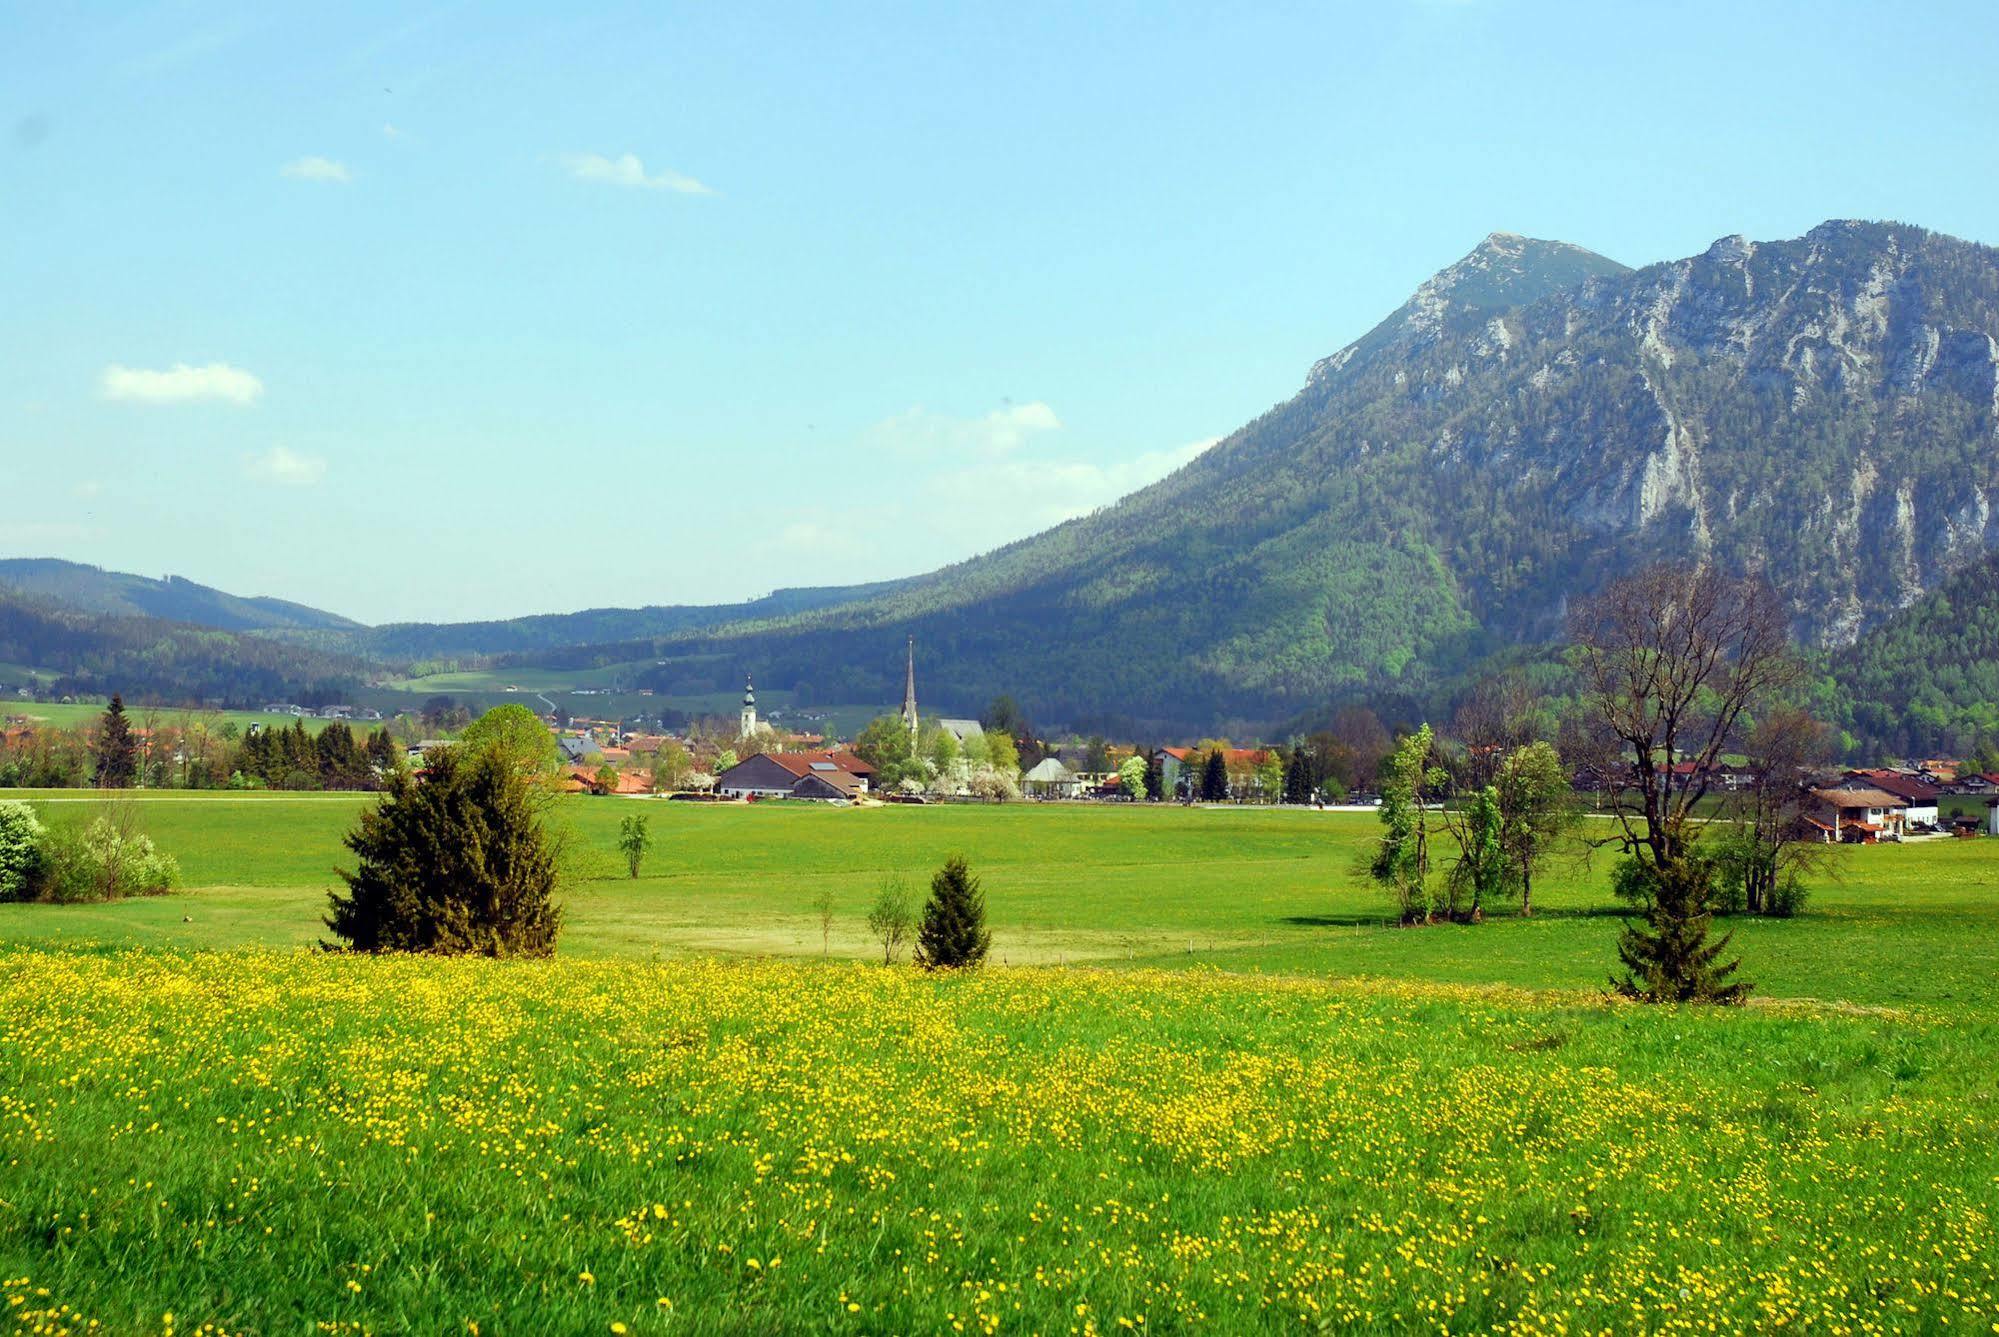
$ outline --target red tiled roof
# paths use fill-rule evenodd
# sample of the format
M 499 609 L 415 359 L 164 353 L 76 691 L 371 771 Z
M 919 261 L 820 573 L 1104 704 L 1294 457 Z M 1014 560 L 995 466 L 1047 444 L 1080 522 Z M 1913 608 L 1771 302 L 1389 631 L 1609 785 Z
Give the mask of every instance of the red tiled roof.
M 856 755 L 842 751 L 801 751 L 766 754 L 771 760 L 795 776 L 801 777 L 813 771 L 813 763 L 830 763 L 846 773 L 863 777 L 873 777 L 875 769 Z
M 1848 780 L 1866 780 L 1875 788 L 1914 803 L 1933 803 L 1940 793 L 1935 787 L 1926 782 L 1899 772 L 1883 769 L 1847 771 Z

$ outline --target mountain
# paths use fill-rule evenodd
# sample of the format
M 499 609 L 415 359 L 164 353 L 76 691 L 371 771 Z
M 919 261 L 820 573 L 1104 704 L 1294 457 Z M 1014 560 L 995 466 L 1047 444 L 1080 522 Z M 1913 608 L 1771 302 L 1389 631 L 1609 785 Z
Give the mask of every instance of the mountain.
M 1797 239 L 1765 243 L 1725 237 L 1697 256 L 1632 271 L 1574 246 L 1497 234 L 1431 280 L 1379 327 L 1311 368 L 1303 389 L 1164 480 L 1103 511 L 854 603 L 554 656 L 560 662 L 651 658 L 650 685 L 670 691 L 726 687 L 752 669 L 760 683 L 808 686 L 823 700 L 895 700 L 903 635 L 916 635 L 928 699 L 960 711 L 1010 691 L 1043 719 L 1192 727 L 1277 720 L 1347 694 L 1420 696 L 1487 653 L 1556 636 L 1569 599 L 1653 558 L 1696 556 L 1768 577 L 1788 601 L 1799 637 L 1818 647 L 1844 646 L 1999 543 L 1999 252 L 1910 226 L 1834 220 Z
M 365 680 L 364 667 L 357 661 L 256 636 L 170 622 L 158 618 L 87 611 L 0 586 L 0 664 L 23 666 L 52 673 L 51 694 L 121 694 L 134 703 L 155 701 L 178 705 L 200 702 L 253 707 L 274 700 L 342 700 Z
M 1831 671 L 1848 728 L 1860 738 L 1893 755 L 1966 755 L 1981 745 L 1999 745 L 1999 551 L 1968 566 L 1831 657 Z
M 0 559 L 0 585 L 89 612 L 130 617 L 148 617 L 233 631 L 357 629 L 360 624 L 333 614 L 273 598 L 236 596 L 172 575 L 157 580 L 62 560 L 38 559 Z
M 637 642 L 757 619 L 781 618 L 830 606 L 860 602 L 893 591 L 900 581 L 855 586 L 781 589 L 761 598 L 730 605 L 669 605 L 633 609 L 599 608 L 564 614 L 531 615 L 512 619 L 458 623 L 398 623 L 366 628 L 352 624 L 330 631 L 282 631 L 280 638 L 393 663 L 528 653 L 610 642 Z

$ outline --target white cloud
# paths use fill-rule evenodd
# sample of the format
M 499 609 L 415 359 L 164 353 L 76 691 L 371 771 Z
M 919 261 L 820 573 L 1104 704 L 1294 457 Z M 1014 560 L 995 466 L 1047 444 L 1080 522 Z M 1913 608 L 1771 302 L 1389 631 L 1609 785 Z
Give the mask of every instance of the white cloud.
M 404 132 L 392 123 L 385 122 L 382 127 L 382 134 L 389 139 L 398 139 L 404 137 Z
M 962 515 L 964 525 L 975 530 L 984 516 L 1007 520 L 1013 532 L 992 536 L 995 542 L 1009 541 L 1104 507 L 1169 475 L 1213 445 L 1220 438 L 1208 438 L 1176 447 L 1146 452 L 1130 459 L 1103 464 L 1073 459 L 1045 459 L 1016 455 L 981 461 L 931 477 L 925 488 L 947 515 Z
M 327 463 L 323 458 L 299 453 L 283 446 L 276 446 L 260 454 L 245 455 L 244 472 L 253 479 L 281 486 L 309 486 L 320 481 L 326 473 Z
M 344 163 L 321 156 L 312 155 L 297 159 L 284 165 L 280 170 L 283 176 L 294 179 L 342 184 L 348 184 L 352 179 L 350 170 Z
M 163 371 L 123 367 L 117 364 L 108 365 L 99 376 L 100 395 L 107 400 L 160 404 L 212 400 L 221 400 L 246 406 L 262 395 L 263 383 L 254 374 L 225 363 L 212 363 L 199 367 L 181 363 Z
M 1036 434 L 1058 430 L 1063 424 L 1054 410 L 1044 402 L 1034 401 L 1022 404 L 1008 404 L 976 418 L 961 418 L 916 407 L 874 425 L 863 433 L 864 444 L 916 457 L 977 455 L 1000 456 L 1017 450 Z
M 713 189 L 695 178 L 667 169 L 648 174 L 640 157 L 629 153 L 612 158 L 592 153 L 567 155 L 563 160 L 572 175 L 582 181 L 626 187 L 659 190 L 692 195 L 713 195 Z
M 100 480 L 88 479 L 76 483 L 72 489 L 73 495 L 82 499 L 89 499 L 97 497 L 102 492 L 102 484 Z

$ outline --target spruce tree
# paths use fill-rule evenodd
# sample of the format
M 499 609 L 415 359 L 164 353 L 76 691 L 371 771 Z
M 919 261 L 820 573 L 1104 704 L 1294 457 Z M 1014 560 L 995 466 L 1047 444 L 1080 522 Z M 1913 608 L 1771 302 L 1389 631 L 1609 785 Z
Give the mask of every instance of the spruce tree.
M 1225 801 L 1229 796 L 1229 788 L 1226 759 L 1221 747 L 1216 747 L 1207 753 L 1200 784 L 1200 796 L 1204 801 L 1213 802 Z
M 109 706 L 102 716 L 96 742 L 95 771 L 96 785 L 105 788 L 125 788 L 131 785 L 137 768 L 136 747 L 122 703 L 122 695 L 114 694 Z
M 984 961 L 990 946 L 990 933 L 985 926 L 985 903 L 979 880 L 970 873 L 964 857 L 953 854 L 931 880 L 931 895 L 925 906 L 918 932 L 915 952 L 917 963 L 930 970 L 975 967 Z
M 1621 898 L 1638 903 L 1638 916 L 1626 922 L 1617 950 L 1626 974 L 1612 983 L 1618 993 L 1647 1002 L 1704 1002 L 1730 1004 L 1741 1002 L 1753 987 L 1748 981 L 1732 979 L 1741 961 L 1721 959 L 1732 939 L 1732 930 L 1710 940 L 1712 864 L 1706 857 L 1694 851 L 1662 868 L 1629 857 L 1618 867 L 1613 888 Z
M 552 900 L 557 879 L 556 852 L 541 827 L 532 784 L 493 753 L 441 747 L 431 754 L 421 783 L 398 769 L 380 803 L 362 816 L 344 842 L 359 858 L 356 871 L 339 870 L 348 894 L 333 893 L 326 926 L 353 951 L 399 951 L 497 956 L 545 956 L 553 954 L 561 915 Z

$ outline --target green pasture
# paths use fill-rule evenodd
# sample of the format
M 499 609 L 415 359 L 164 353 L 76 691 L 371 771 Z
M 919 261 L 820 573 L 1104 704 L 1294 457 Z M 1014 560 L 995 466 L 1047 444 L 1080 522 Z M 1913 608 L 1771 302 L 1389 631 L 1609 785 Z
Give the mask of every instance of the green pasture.
M 566 843 L 565 956 L 783 955 L 868 959 L 865 913 L 883 879 L 902 875 L 919 898 L 929 873 L 951 852 L 964 853 L 985 882 L 998 960 L 1010 964 L 1097 964 L 1592 989 L 1606 982 L 1618 928 L 1605 854 L 1560 860 L 1539 879 L 1531 919 L 1499 906 L 1481 926 L 1392 927 L 1389 902 L 1361 870 L 1378 828 L 1369 814 L 1260 809 L 1049 805 L 835 808 L 804 804 L 712 805 L 575 797 L 557 802 L 552 821 Z M 1836 849 L 1805 913 L 1792 921 L 1729 920 L 1747 973 L 1767 995 L 1885 1005 L 1987 1005 L 1999 1000 L 1999 839 Z M 147 830 L 182 862 L 188 890 L 166 898 L 87 906 L 0 905 L 0 941 L 189 947 L 290 946 L 313 943 L 362 796 L 160 792 L 140 796 Z M 638 880 L 626 878 L 614 846 L 619 820 L 635 812 L 649 817 L 656 844 Z M 102 799 L 88 794 L 47 792 L 33 798 L 52 820 L 80 820 Z M 816 900 L 831 895 L 834 921 L 823 937 Z

